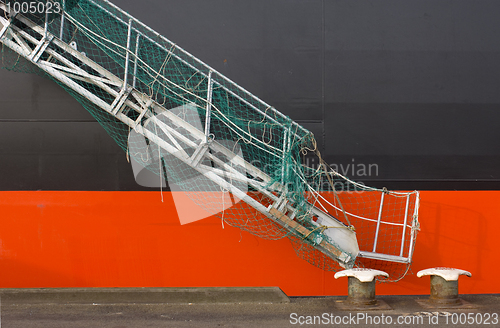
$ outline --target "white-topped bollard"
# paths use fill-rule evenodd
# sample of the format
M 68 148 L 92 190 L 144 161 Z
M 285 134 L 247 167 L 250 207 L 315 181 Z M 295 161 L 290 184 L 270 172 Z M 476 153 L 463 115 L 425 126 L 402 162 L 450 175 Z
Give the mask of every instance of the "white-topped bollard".
M 375 297 L 376 296 L 375 289 L 375 276 L 383 276 L 387 277 L 389 276 L 386 272 L 374 269 L 358 268 L 351 269 L 345 270 L 338 272 L 334 275 L 335 279 L 348 276 L 348 296 L 345 304 L 360 308 L 367 307 L 373 307 L 378 305 L 378 302 Z
M 453 268 L 439 267 L 422 270 L 417 273 L 417 277 L 420 277 L 428 275 L 430 276 L 430 292 L 429 303 L 436 305 L 449 306 L 458 306 L 462 304 L 461 300 L 458 297 L 458 279 L 460 275 L 465 275 L 471 278 L 471 273 L 467 271 Z

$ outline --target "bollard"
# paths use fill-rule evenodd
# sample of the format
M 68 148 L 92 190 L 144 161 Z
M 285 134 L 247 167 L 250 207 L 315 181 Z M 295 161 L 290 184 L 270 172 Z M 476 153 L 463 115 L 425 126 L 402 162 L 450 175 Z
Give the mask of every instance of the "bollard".
M 460 275 L 465 275 L 471 278 L 471 273 L 467 271 L 458 269 L 441 267 L 437 267 L 419 271 L 416 276 L 419 277 L 430 275 L 430 296 L 428 300 L 418 302 L 422 305 L 429 307 L 443 308 L 450 307 L 455 308 L 464 306 L 468 304 L 459 298 L 458 287 L 458 279 Z
M 379 270 L 360 268 L 355 268 L 338 272 L 334 275 L 335 279 L 347 276 L 348 278 L 348 296 L 346 302 L 339 302 L 345 310 L 371 309 L 390 309 L 385 302 L 376 299 L 375 284 L 375 276 L 389 276 L 387 273 Z

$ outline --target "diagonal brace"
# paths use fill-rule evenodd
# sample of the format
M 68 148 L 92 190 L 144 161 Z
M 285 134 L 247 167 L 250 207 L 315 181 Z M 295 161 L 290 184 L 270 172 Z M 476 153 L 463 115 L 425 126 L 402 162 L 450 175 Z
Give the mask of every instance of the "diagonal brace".
M 42 38 L 36 47 L 28 57 L 32 62 L 36 63 L 49 45 L 51 41 L 52 41 L 54 37 L 53 35 L 48 35 L 50 36 L 44 37 Z
M 13 20 L 17 14 L 17 12 L 14 12 L 10 18 L 0 31 L 0 41 L 5 35 L 5 34 L 12 23 Z
M 122 89 L 111 105 L 111 110 L 113 115 L 117 115 L 117 114 L 123 106 L 128 97 L 132 90 L 132 88 L 128 86 L 128 87 Z

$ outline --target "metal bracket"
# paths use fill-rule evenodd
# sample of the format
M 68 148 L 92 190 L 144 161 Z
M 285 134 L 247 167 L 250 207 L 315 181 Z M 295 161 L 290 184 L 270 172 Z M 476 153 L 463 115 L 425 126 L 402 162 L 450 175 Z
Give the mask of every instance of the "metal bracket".
M 138 117 L 135 121 L 134 130 L 135 128 L 135 127 L 141 123 L 141 121 L 145 114 L 146 114 L 153 103 L 153 101 L 150 97 L 144 106 L 141 107 L 143 108 Z
M 194 167 L 196 167 L 201 161 L 208 150 L 209 149 L 208 144 L 209 143 L 203 142 L 202 141 L 193 154 L 190 158 L 191 164 Z
M 29 56 L 28 59 L 35 63 L 36 63 L 49 45 L 51 41 L 52 41 L 54 37 L 53 35 L 49 35 L 48 37 L 43 37 Z
M 111 111 L 113 115 L 117 115 L 117 114 L 123 106 L 123 105 L 127 99 L 132 90 L 132 88 L 128 86 L 127 87 L 122 89 L 111 105 Z
M 284 212 L 289 211 L 284 209 L 288 203 L 288 200 L 285 193 L 283 193 L 275 202 L 268 207 L 268 211 L 272 208 L 274 208 L 283 213 Z

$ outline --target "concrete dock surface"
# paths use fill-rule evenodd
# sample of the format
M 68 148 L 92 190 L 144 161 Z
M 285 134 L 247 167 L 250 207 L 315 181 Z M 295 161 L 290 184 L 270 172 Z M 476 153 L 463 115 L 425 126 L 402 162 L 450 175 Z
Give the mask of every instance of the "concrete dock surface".
M 407 296 L 377 296 L 385 305 L 379 309 L 353 310 L 345 307 L 345 297 L 287 297 L 279 288 L 267 287 L 248 287 L 246 288 L 126 288 L 44 289 L 0 289 L 1 328 L 10 327 L 28 328 L 33 327 L 61 328 L 72 327 L 120 328 L 139 327 L 251 327 L 259 328 L 266 327 L 407 327 L 482 327 L 500 327 L 500 294 L 478 295 L 460 295 L 464 305 L 453 308 L 431 308 L 422 305 L 422 300 L 426 301 L 429 295 Z

